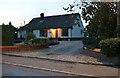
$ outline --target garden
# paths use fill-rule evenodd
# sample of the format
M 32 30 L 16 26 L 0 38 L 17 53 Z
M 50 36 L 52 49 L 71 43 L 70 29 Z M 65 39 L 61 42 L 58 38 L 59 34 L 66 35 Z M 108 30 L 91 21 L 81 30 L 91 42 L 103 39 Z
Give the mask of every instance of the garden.
M 59 42 L 55 42 L 55 41 L 48 39 L 50 38 L 45 37 L 35 38 L 36 37 L 32 34 L 27 34 L 27 35 L 26 39 L 22 41 L 18 41 L 14 42 L 14 40 L 12 36 L 8 38 L 4 38 L 3 36 L 3 38 L 7 40 L 3 40 L 2 47 L 1 45 L 0 50 L 1 48 L 3 52 L 8 51 L 6 52 L 10 51 L 13 52 L 11 51 L 15 52 L 16 50 L 16 52 L 29 51 L 43 48 L 48 48 L 50 44 L 51 45 L 55 45 L 60 43 Z
M 109 57 L 115 57 L 120 55 L 120 51 L 119 53 L 120 49 L 120 38 L 112 38 L 106 39 L 99 41 L 101 40 L 95 40 L 94 38 L 92 41 L 90 37 L 90 39 L 88 38 L 84 39 L 83 41 L 85 48 L 93 50 L 93 51 L 100 52 L 105 55 Z M 96 50 L 95 51 L 95 49 L 96 49 Z M 98 50 L 99 51 L 97 51 L 97 50 Z

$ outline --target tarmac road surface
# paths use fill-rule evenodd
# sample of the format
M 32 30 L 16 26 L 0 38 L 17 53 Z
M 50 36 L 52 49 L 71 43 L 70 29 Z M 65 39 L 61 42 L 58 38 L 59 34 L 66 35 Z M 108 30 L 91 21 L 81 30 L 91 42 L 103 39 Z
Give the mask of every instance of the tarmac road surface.
M 16 66 L 4 64 L 2 66 L 2 72 L 3 76 L 71 76 L 68 74 L 66 74 L 53 72 L 40 70 L 27 68 L 23 67 Z

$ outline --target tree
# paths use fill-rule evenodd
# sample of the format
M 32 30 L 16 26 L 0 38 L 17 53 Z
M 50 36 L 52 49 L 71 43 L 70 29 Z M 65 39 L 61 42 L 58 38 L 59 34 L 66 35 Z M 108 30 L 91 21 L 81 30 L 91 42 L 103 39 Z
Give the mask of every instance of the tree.
M 120 0 L 117 4 L 117 14 L 118 12 L 117 17 L 117 37 L 120 37 Z
M 9 46 L 13 45 L 14 39 L 14 30 L 12 26 L 10 25 L 4 25 L 3 23 L 2 28 L 2 46 Z
M 116 27 L 117 29 L 117 22 L 116 24 L 117 18 L 117 13 L 115 5 L 114 7 L 115 3 L 110 3 L 106 2 L 108 3 L 97 3 L 98 8 L 95 14 L 95 18 L 91 20 L 88 26 L 87 27 L 88 31 L 92 37 L 103 39 L 105 39 L 115 37 L 117 36 Z
M 76 2 L 72 3 L 74 4 L 69 4 L 69 7 L 65 8 L 62 8 L 68 12 L 73 12 L 76 7 L 79 9 L 81 9 L 81 16 L 86 23 L 88 23 L 88 25 L 86 27 L 87 31 L 89 35 L 89 37 L 94 37 L 92 38 L 98 39 L 98 37 L 101 41 L 103 39 L 117 37 L 117 30 L 116 32 L 117 26 L 117 6 L 116 2 L 94 2 L 86 0 L 85 2 L 80 1 Z

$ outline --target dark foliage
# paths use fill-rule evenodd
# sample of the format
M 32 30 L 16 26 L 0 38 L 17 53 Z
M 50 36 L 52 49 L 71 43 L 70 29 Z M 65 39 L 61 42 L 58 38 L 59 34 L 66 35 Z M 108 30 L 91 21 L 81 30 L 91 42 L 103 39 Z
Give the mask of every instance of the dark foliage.
M 50 40 L 49 39 L 45 37 L 40 37 L 42 38 L 36 38 L 32 39 L 29 41 L 29 45 L 36 48 L 41 48 L 48 47 L 50 43 Z
M 120 55 L 120 38 L 112 38 L 108 39 L 100 41 L 100 43 L 99 43 L 101 48 L 101 52 L 106 55 L 109 56 L 116 56 Z
M 92 37 L 87 37 L 89 38 L 85 37 L 83 40 L 84 47 L 86 47 L 90 49 L 96 48 L 100 48 L 99 44 L 98 44 L 100 41 L 100 39 L 96 39 Z
M 2 46 L 9 46 L 13 45 L 14 39 L 14 32 L 15 32 L 13 27 L 12 26 L 10 22 L 10 25 L 2 25 Z
M 117 2 L 94 2 L 86 0 L 85 0 L 86 2 L 83 1 L 82 3 L 82 0 L 78 1 L 77 1 L 72 4 L 68 4 L 70 5 L 66 8 L 63 9 L 68 12 L 73 12 L 77 9 L 75 8 L 81 9 L 81 16 L 86 23 L 88 23 L 88 24 L 85 29 L 85 37 L 90 37 L 91 39 L 91 36 L 93 40 L 90 41 L 89 38 L 87 42 L 89 43 L 89 41 L 91 42 L 95 40 L 96 41 L 99 41 L 105 39 L 111 38 L 120 37 L 120 23 L 117 24 L 118 21 L 119 23 L 120 14 L 119 15 L 120 9 L 120 8 L 118 4 L 120 4 L 120 1 L 117 5 Z M 100 42 L 96 43 L 98 44 Z M 119 18 L 117 18 L 118 16 Z M 93 42 L 92 44 L 94 44 Z M 99 40 L 96 40 L 97 39 Z

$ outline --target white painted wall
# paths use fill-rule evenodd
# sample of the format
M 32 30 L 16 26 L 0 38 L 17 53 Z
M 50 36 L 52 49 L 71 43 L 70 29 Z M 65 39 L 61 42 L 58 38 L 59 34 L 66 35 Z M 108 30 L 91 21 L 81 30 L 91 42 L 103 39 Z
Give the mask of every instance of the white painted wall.
M 82 37 L 81 32 L 81 27 L 75 26 L 73 26 L 72 33 L 72 37 L 77 38 Z
M 47 37 L 51 38 L 52 36 L 50 29 L 48 29 L 47 32 Z
M 68 36 L 61 36 L 61 38 L 68 38 L 69 37 L 69 38 L 81 38 L 84 37 L 84 33 L 83 32 L 84 31 L 83 23 L 82 23 L 81 19 L 79 18 L 79 16 L 76 18 L 79 19 L 79 22 L 80 22 L 79 24 L 80 24 L 80 26 L 77 23 L 76 25 L 73 25 L 73 29 L 70 28 L 68 29 Z M 77 20 L 75 20 L 75 23 L 77 22 Z M 82 31 L 82 34 L 81 34 L 81 31 Z M 62 32 L 61 32 L 62 33 Z M 62 34 L 61 35 L 62 35 Z
M 58 38 L 61 38 L 62 33 L 62 29 L 60 27 L 58 30 Z
M 26 37 L 26 31 L 18 31 L 18 37 L 19 39 L 21 35 L 23 39 L 24 38 Z
M 40 30 L 33 30 L 33 33 L 37 39 L 38 38 L 40 37 Z
M 83 29 L 84 30 L 83 24 L 79 17 L 78 18 L 80 21 L 79 20 L 80 24 L 79 22 L 80 26 L 78 24 L 74 25 L 73 26 L 72 33 L 72 37 L 75 38 L 80 38 L 84 37 Z M 77 21 L 76 19 L 75 24 Z M 81 33 L 82 30 L 82 35 Z
M 71 28 L 69 28 L 68 31 L 68 37 L 71 37 Z

